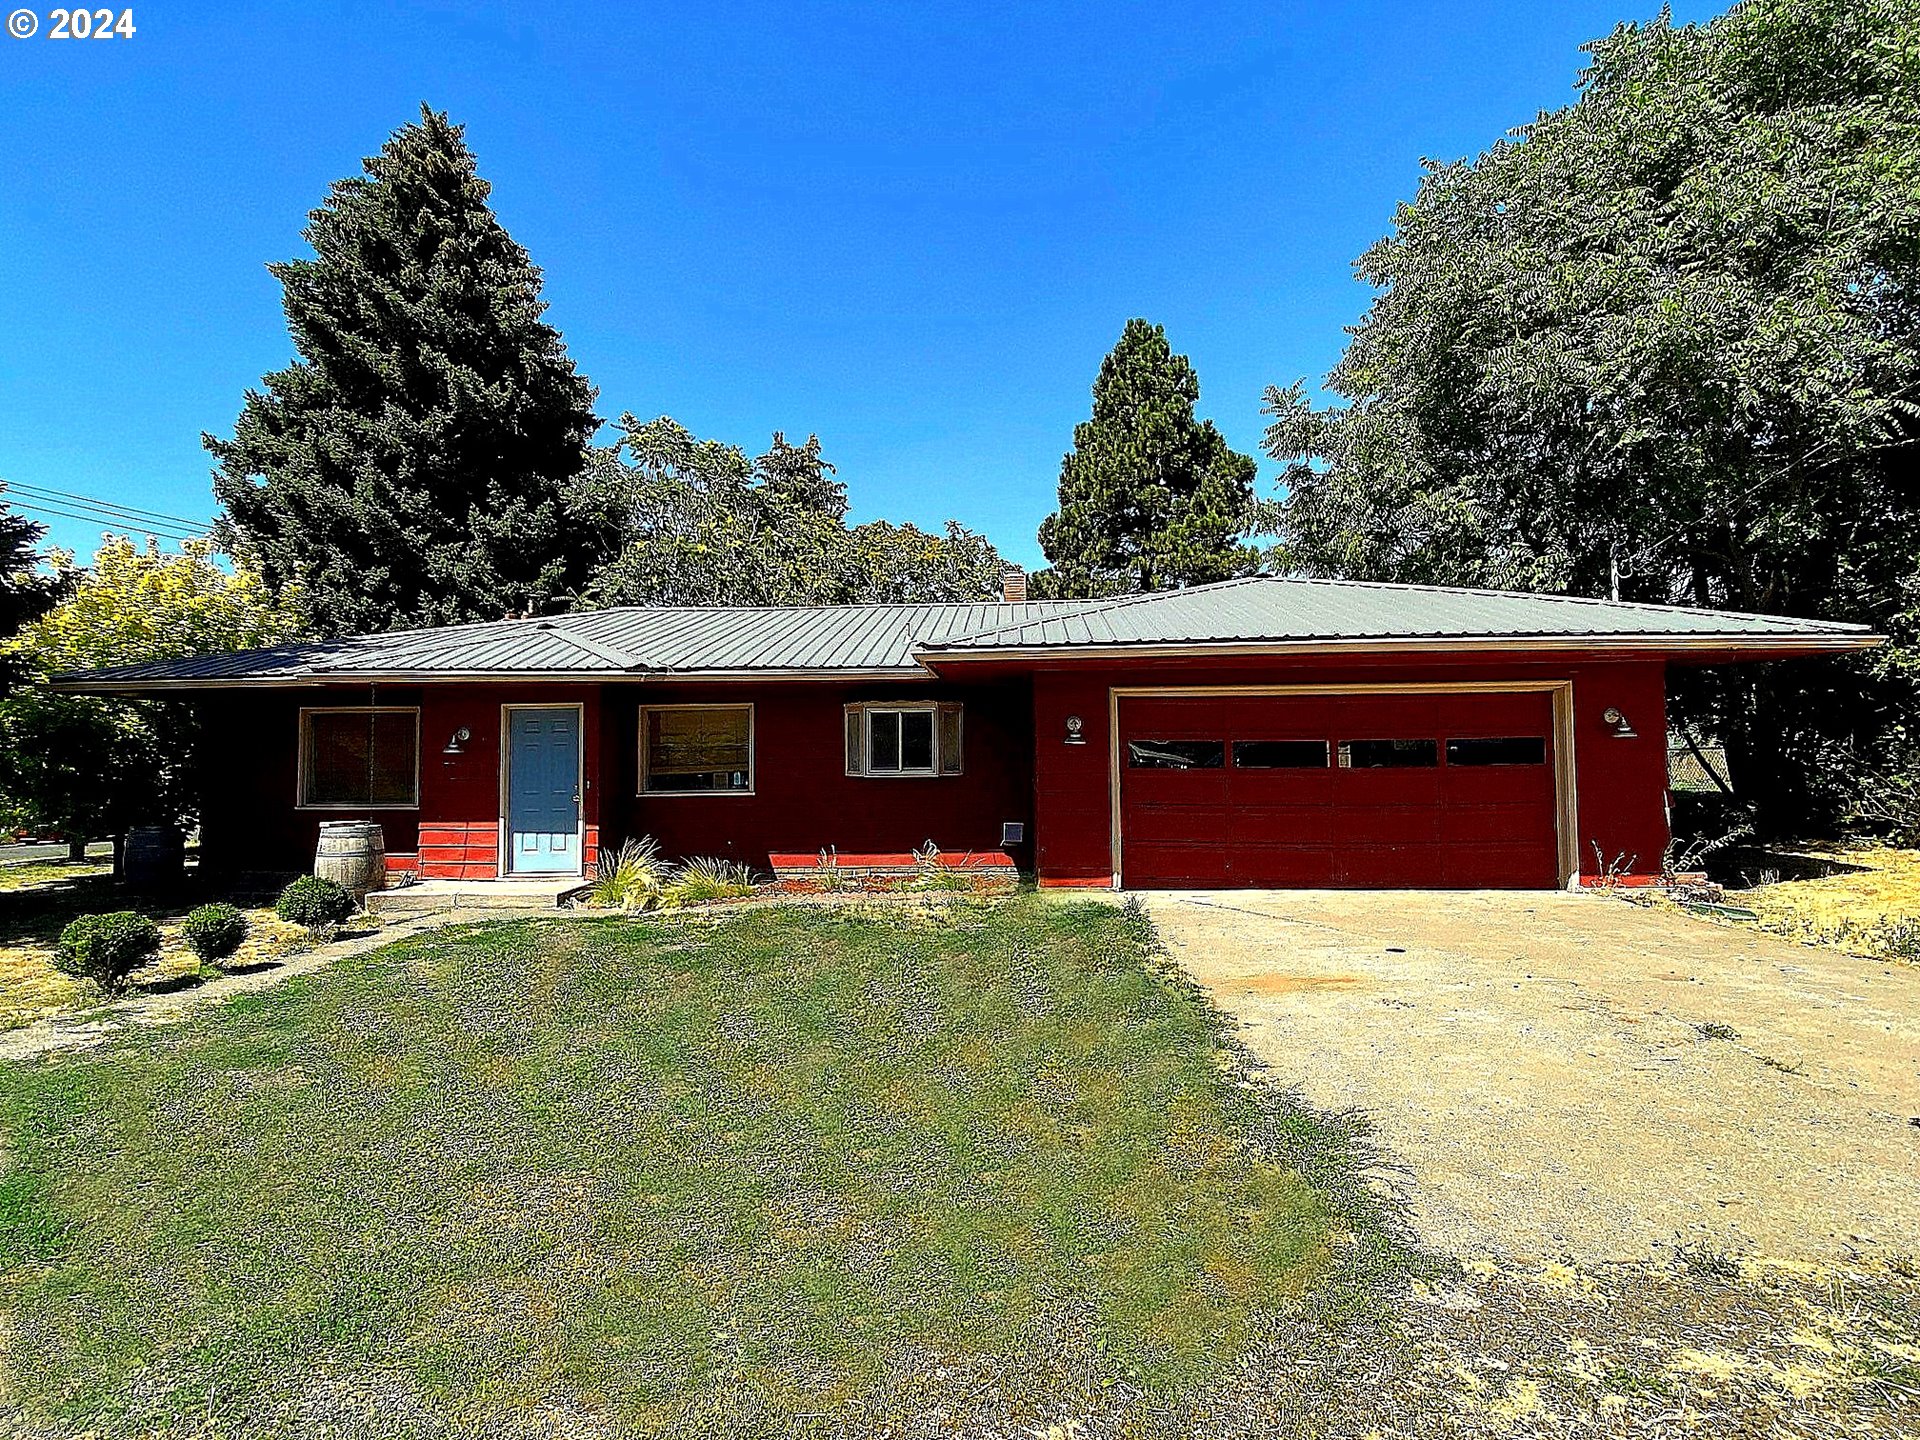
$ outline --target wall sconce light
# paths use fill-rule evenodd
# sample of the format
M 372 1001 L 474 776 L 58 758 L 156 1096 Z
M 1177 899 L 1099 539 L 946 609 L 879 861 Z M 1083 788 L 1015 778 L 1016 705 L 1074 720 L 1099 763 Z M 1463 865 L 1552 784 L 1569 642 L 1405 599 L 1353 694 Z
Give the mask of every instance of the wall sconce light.
M 1071 745 L 1081 745 L 1086 743 L 1085 737 L 1083 733 L 1083 721 L 1079 715 L 1069 715 L 1065 722 L 1066 734 L 1064 743 Z
M 1637 733 L 1619 708 L 1609 707 L 1603 711 L 1602 719 L 1608 726 L 1612 727 L 1613 737 L 1618 739 L 1637 738 Z
M 466 727 L 455 729 L 444 748 L 443 753 L 449 755 L 460 755 L 465 753 L 465 745 L 471 738 L 470 732 Z

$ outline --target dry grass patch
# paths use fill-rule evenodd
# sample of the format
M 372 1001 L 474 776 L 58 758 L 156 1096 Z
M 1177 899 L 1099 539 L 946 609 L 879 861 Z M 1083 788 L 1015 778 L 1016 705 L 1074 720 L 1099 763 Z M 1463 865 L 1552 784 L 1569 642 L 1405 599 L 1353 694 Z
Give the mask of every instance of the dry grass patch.
M 0 1032 L 100 1003 L 104 997 L 94 985 L 62 974 L 53 963 L 60 929 L 81 914 L 132 908 L 151 916 L 161 928 L 162 946 L 155 962 L 130 976 L 129 993 L 135 996 L 180 988 L 214 973 L 201 963 L 181 934 L 181 923 L 188 912 L 207 897 L 194 892 L 152 899 L 128 894 L 113 885 L 109 867 L 98 863 L 76 868 L 61 862 L 39 862 L 0 869 L 0 876 L 16 883 L 0 886 Z M 243 908 L 250 926 L 247 940 L 220 969 L 240 970 L 285 959 L 312 947 L 307 931 L 279 919 L 269 905 Z M 30 883 L 13 872 L 30 872 Z
M 1739 901 L 1757 912 L 1764 928 L 1805 942 L 1831 945 L 1858 953 L 1920 962 L 1920 851 L 1879 846 L 1811 848 L 1805 853 L 1856 868 L 1823 877 L 1770 883 L 1740 894 Z
M 1669 1252 L 1649 1262 L 1596 1264 L 1476 1261 L 1416 1278 L 1404 1308 L 1361 1324 L 1330 1328 L 1299 1317 L 1277 1316 L 1223 1383 L 1152 1414 L 1151 1431 L 1220 1440 L 1395 1440 L 1438 1436 L 1450 1440 L 1634 1440 L 1686 1436 L 1709 1440 L 1780 1440 L 1784 1437 L 1911 1437 L 1920 1399 L 1920 1280 L 1910 1266 L 1779 1266 L 1693 1252 Z M 1140 1433 L 1106 1396 L 1065 1421 L 1059 1434 L 1083 1439 Z

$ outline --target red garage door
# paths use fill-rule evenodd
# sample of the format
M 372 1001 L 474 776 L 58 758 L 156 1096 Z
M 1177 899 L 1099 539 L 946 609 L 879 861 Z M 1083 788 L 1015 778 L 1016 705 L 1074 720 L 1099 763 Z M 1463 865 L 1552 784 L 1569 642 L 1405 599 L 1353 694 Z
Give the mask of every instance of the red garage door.
M 1553 888 L 1559 877 L 1551 696 L 1530 693 L 1183 697 L 1122 697 L 1120 704 L 1121 860 L 1123 884 L 1130 887 L 1446 887 Z

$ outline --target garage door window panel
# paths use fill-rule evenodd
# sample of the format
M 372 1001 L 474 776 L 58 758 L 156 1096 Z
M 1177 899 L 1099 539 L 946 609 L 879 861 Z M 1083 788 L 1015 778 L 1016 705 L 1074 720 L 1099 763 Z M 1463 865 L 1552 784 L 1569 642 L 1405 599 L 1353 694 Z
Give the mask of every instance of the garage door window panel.
M 1449 738 L 1446 749 L 1447 765 L 1457 767 L 1534 766 L 1546 764 L 1546 742 L 1544 737 L 1507 736 L 1502 737 Z
M 1325 740 L 1235 740 L 1232 747 L 1234 768 L 1248 770 L 1326 769 L 1330 761 L 1330 746 Z
M 1439 746 L 1437 740 L 1406 738 L 1344 740 L 1339 747 L 1340 767 L 1344 769 L 1420 769 L 1438 767 Z
M 1128 742 L 1128 763 L 1130 768 L 1176 770 L 1219 770 L 1225 766 L 1226 745 L 1224 741 L 1175 739 L 1136 739 Z

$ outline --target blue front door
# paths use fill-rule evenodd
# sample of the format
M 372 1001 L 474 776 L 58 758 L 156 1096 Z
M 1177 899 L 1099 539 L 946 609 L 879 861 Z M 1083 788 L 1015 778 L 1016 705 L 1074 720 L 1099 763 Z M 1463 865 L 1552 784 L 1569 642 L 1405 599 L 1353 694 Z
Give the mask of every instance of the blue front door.
M 577 873 L 580 869 L 579 839 L 581 762 L 578 710 L 571 708 L 517 708 L 509 711 L 508 840 L 507 870 L 514 874 Z

